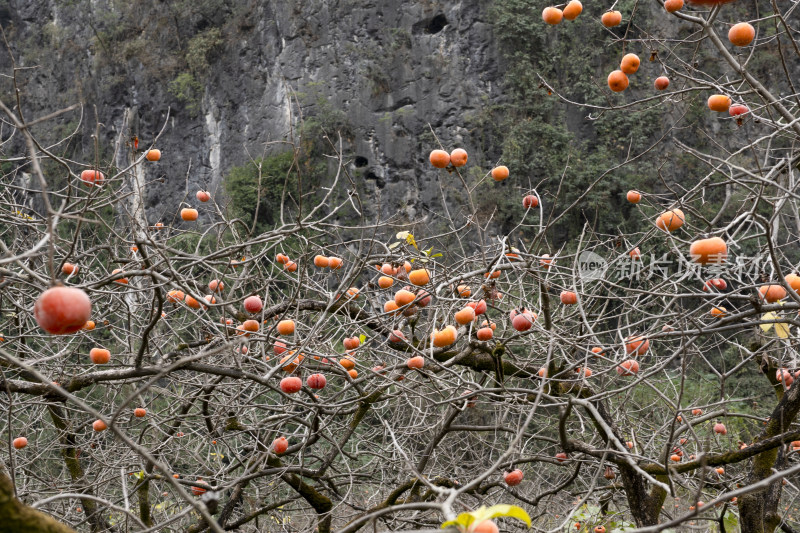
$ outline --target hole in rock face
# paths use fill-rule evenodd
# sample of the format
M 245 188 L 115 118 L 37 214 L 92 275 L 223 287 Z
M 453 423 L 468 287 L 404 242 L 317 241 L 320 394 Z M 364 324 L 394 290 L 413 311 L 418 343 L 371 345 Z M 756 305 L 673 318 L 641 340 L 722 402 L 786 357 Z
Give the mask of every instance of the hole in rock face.
M 368 165 L 368 159 L 362 156 L 356 156 L 354 160 L 354 163 L 355 167 L 360 168 L 364 167 Z
M 419 21 L 412 26 L 412 33 L 415 34 L 423 33 L 430 34 L 435 34 L 440 32 L 448 23 L 447 19 L 444 14 L 438 14 L 431 18 Z
M 440 32 L 448 23 L 448 22 L 444 14 L 438 14 L 431 19 L 427 25 L 425 29 L 427 33 L 431 34 L 435 34 Z
M 379 175 L 380 174 L 374 170 L 376 169 L 370 168 L 365 175 L 365 179 L 375 181 L 377 189 L 382 189 L 385 187 L 386 183 L 383 177 Z

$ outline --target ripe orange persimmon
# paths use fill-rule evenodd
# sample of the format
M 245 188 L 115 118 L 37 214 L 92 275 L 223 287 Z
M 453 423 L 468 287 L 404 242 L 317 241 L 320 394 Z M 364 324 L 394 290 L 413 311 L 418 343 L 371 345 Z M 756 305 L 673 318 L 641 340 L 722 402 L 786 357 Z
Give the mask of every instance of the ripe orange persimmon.
M 346 296 L 351 299 L 356 299 L 359 297 L 360 291 L 358 288 L 354 287 L 349 287 L 346 292 Z
M 445 150 L 436 149 L 431 152 L 429 156 L 429 160 L 432 166 L 436 168 L 443 168 L 447 167 L 450 163 L 451 157 Z
M 714 237 L 707 239 L 703 239 L 693 242 L 690 247 L 690 254 L 692 261 L 703 265 L 710 264 L 719 264 L 723 262 L 727 259 L 727 245 L 725 241 L 718 237 Z
M 628 191 L 626 197 L 627 201 L 634 204 L 638 204 L 641 200 L 641 194 L 637 191 L 633 190 L 629 190 L 631 191 Z
M 543 8 L 545 9 L 542 12 L 542 17 L 543 21 L 550 25 L 554 25 L 559 24 L 562 20 L 563 16 L 563 12 L 559 9 L 551 6 Z
M 640 336 L 632 336 L 625 339 L 625 348 L 626 354 L 635 356 L 640 355 L 644 355 L 649 348 L 649 341 L 647 338 Z
M 452 345 L 456 341 L 457 335 L 457 331 L 455 327 L 450 324 L 441 330 L 434 330 L 431 336 L 434 347 L 444 347 Z
M 656 220 L 656 226 L 663 231 L 671 232 L 680 228 L 685 223 L 685 215 L 681 209 L 676 208 L 662 213 Z
M 358 376 L 358 372 L 355 368 L 348 370 L 347 372 L 351 379 L 356 379 Z
M 95 170 L 91 170 L 87 169 L 82 171 L 80 175 L 80 180 L 89 187 L 93 187 L 95 185 L 100 185 L 104 182 L 105 178 L 103 173 Z
M 89 331 L 94 330 L 96 326 L 95 322 L 91 320 L 88 320 L 84 325 L 82 329 Z
M 416 357 L 409 358 L 406 362 L 407 367 L 410 369 L 419 369 L 423 368 L 424 364 L 424 358 L 421 356 L 414 356 Z
M 639 372 L 639 364 L 636 360 L 630 359 L 620 363 L 618 367 L 616 368 L 617 372 L 620 376 L 633 376 Z
M 242 325 L 243 330 L 245 331 L 252 332 L 256 332 L 258 331 L 260 326 L 258 322 L 258 321 L 250 319 L 249 320 L 245 320 Z
M 711 309 L 710 314 L 713 317 L 718 318 L 723 317 L 727 315 L 727 311 L 725 307 L 719 306 L 721 307 L 715 307 Z
M 573 305 L 577 304 L 577 293 L 570 291 L 562 291 L 560 294 L 560 299 L 563 304 L 568 305 Z
M 43 292 L 36 301 L 34 305 L 34 317 L 39 326 L 48 333 L 59 335 L 75 333 L 83 327 L 89 319 L 91 312 L 91 301 L 84 291 L 76 288 L 57 285 Z
M 380 288 L 385 289 L 386 289 L 392 286 L 394 282 L 393 278 L 386 276 L 381 276 L 378 280 L 378 284 Z
M 791 289 L 795 291 L 800 291 L 800 277 L 799 275 L 791 273 L 786 275 L 784 279 Z
M 461 148 L 455 148 L 450 154 L 450 160 L 451 164 L 455 167 L 461 167 L 467 165 L 468 156 L 467 152 Z
M 710 110 L 718 112 L 727 112 L 731 105 L 731 98 L 726 95 L 713 95 L 709 97 L 707 104 Z
M 737 117 L 737 120 L 741 120 L 740 116 L 749 112 L 749 108 L 745 105 L 741 104 L 732 104 L 729 109 L 729 115 L 733 117 Z
M 128 284 L 129 282 L 127 278 L 121 277 L 122 278 L 115 279 L 114 282 L 121 284 Z M 122 269 L 114 269 L 111 274 L 112 276 L 114 275 L 122 272 Z
M 458 324 L 463 325 L 467 325 L 475 319 L 475 312 L 473 308 L 469 307 L 464 307 L 463 309 L 455 313 L 455 320 Z
M 298 266 L 296 262 L 292 261 L 289 261 L 284 265 L 284 269 L 288 271 L 289 272 L 294 272 L 297 270 Z
M 278 333 L 285 336 L 292 335 L 295 331 L 295 321 L 288 319 L 282 320 L 278 323 L 277 328 Z
M 601 22 L 604 26 L 609 28 L 617 26 L 621 23 L 622 19 L 622 14 L 618 11 L 608 11 L 601 16 Z
M 159 149 L 150 149 L 146 154 L 146 158 L 147 160 L 152 162 L 159 161 L 161 157 L 161 153 Z
M 683 8 L 684 4 L 684 0 L 665 0 L 664 5 L 665 10 L 669 13 L 675 12 Z
M 197 209 L 189 208 L 182 208 L 180 214 L 182 220 L 187 221 L 194 221 L 198 219 L 199 214 Z
M 353 336 L 354 337 L 345 338 L 343 341 L 343 345 L 346 350 L 353 350 L 359 347 L 360 343 L 359 337 Z
M 97 432 L 101 432 L 107 429 L 107 424 L 101 420 L 99 419 L 95 421 L 94 421 L 92 425 L 93 426 L 93 430 Z
M 525 310 L 517 314 L 514 310 L 510 315 L 512 326 L 516 331 L 523 332 L 528 330 L 532 327 L 533 323 L 536 319 L 536 315 Z
M 209 282 L 208 287 L 212 292 L 223 291 L 224 289 L 224 284 L 221 280 L 215 279 L 214 279 Z
M 610 89 L 614 92 L 621 92 L 625 90 L 629 86 L 629 82 L 628 78 L 625 73 L 620 70 L 615 70 L 609 74 L 607 81 Z
M 782 285 L 774 284 L 770 284 L 759 287 L 759 291 L 760 297 L 764 300 L 769 303 L 774 303 L 785 298 L 788 295 L 785 289 Z
M 308 387 L 312 389 L 319 390 L 323 389 L 326 385 L 327 381 L 325 376 L 321 374 L 312 374 L 306 379 L 306 383 Z
M 210 193 L 204 190 L 200 190 L 196 192 L 196 199 L 204 203 L 209 201 L 211 197 Z
M 629 252 L 629 256 L 632 260 L 636 261 L 641 259 L 641 253 L 640 248 L 636 247 Z
M 289 261 L 289 257 L 282 253 L 278 253 L 276 256 L 276 261 L 281 264 L 285 264 Z
M 754 40 L 755 34 L 755 30 L 753 26 L 745 21 L 734 25 L 730 29 L 728 35 L 729 41 L 735 46 L 741 47 L 749 45 Z
M 478 300 L 480 301 L 475 301 L 467 303 L 467 305 L 475 310 L 475 314 L 478 315 L 485 314 L 487 307 L 485 300 Z
M 328 257 L 329 263 L 329 268 L 330 268 L 334 270 L 339 269 L 341 268 L 343 264 L 343 260 L 339 257 L 331 256 L 332 257 Z
M 499 166 L 492 169 L 491 174 L 492 178 L 496 181 L 502 181 L 509 177 L 509 169 L 505 166 Z
M 146 409 L 142 408 L 138 408 L 134 409 L 134 416 L 138 418 L 142 418 L 146 416 Z
M 626 74 L 629 75 L 636 73 L 638 71 L 640 64 L 640 58 L 636 54 L 630 53 L 624 56 L 621 61 L 620 66 L 620 70 Z
M 398 307 L 401 307 L 409 304 L 413 302 L 416 297 L 414 293 L 409 291 L 405 289 L 401 289 L 395 293 L 394 301 Z
M 387 313 L 394 313 L 398 310 L 399 306 L 394 300 L 390 300 L 384 303 L 384 312 Z
M 272 445 L 272 449 L 274 453 L 278 455 L 282 454 L 286 452 L 288 448 L 288 441 L 285 437 L 281 436 L 273 441 Z
M 289 376 L 284 378 L 280 382 L 280 387 L 283 392 L 287 394 L 293 394 L 300 391 L 302 388 L 302 382 L 301 378 L 294 376 Z
M 659 76 L 654 82 L 654 88 L 660 91 L 667 89 L 670 83 L 669 78 L 665 76 Z M 683 0 L 678 0 L 681 1 Z
M 67 262 L 62 265 L 62 266 L 61 270 L 63 274 L 68 276 L 70 275 L 77 274 L 79 267 L 73 264 Z
M 477 339 L 481 341 L 487 341 L 493 339 L 493 329 L 490 327 L 483 327 L 477 330 L 476 335 Z
M 106 349 L 100 348 L 92 348 L 89 353 L 91 361 L 95 364 L 107 364 L 110 360 L 110 351 Z
M 472 533 L 499 533 L 499 529 L 497 525 L 491 520 L 485 520 L 475 525 L 471 528 Z
M 253 295 L 246 298 L 243 303 L 243 306 L 248 313 L 254 314 L 260 312 L 263 308 L 263 304 L 259 295 Z
M 290 351 L 287 355 L 280 359 L 279 363 L 283 371 L 290 373 L 295 371 L 304 358 L 303 354 L 295 355 L 295 351 Z
M 526 209 L 536 208 L 539 204 L 539 200 L 537 196 L 533 194 L 529 194 L 523 197 L 523 208 Z
M 316 267 L 320 268 L 324 268 L 329 267 L 330 263 L 330 261 L 328 257 L 320 255 L 316 255 L 313 259 L 313 262 Z
M 567 4 L 563 10 L 563 18 L 571 21 L 577 18 L 582 12 L 583 8 L 582 3 L 578 0 L 570 0 Z
M 517 469 L 504 473 L 504 479 L 505 483 L 509 486 L 517 486 L 523 481 L 524 475 L 522 471 Z
M 15 449 L 21 449 L 25 448 L 28 444 L 28 439 L 25 437 L 18 437 L 14 439 L 12 444 Z
M 181 302 L 185 299 L 185 295 L 182 291 L 175 289 L 168 291 L 167 298 L 168 302 L 173 303 Z
M 411 283 L 418 286 L 422 286 L 428 284 L 430 280 L 430 275 L 427 269 L 420 269 L 416 270 L 412 270 L 408 275 Z
M 184 303 L 189 307 L 193 309 L 198 309 L 201 307 L 199 302 L 194 298 L 191 296 L 187 294 L 188 295 L 185 295 Z

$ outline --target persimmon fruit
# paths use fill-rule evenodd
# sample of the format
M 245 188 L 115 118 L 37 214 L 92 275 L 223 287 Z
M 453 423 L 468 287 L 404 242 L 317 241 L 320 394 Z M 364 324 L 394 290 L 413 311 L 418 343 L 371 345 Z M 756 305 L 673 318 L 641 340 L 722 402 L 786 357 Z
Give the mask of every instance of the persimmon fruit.
M 443 168 L 447 167 L 450 163 L 450 154 L 443 150 L 437 149 L 431 151 L 429 156 L 429 160 L 432 166 L 436 168 Z
M 197 209 L 191 208 L 183 208 L 180 213 L 181 219 L 185 221 L 195 221 L 198 219 L 199 213 Z
M 36 301 L 34 305 L 34 317 L 39 326 L 48 333 L 58 335 L 70 334 L 79 331 L 90 318 L 91 310 L 91 301 L 83 290 L 76 288 L 57 285 L 43 292 Z
M 622 14 L 618 11 L 608 11 L 601 16 L 601 22 L 604 26 L 608 28 L 617 26 L 621 23 L 622 19 Z
M 451 164 L 455 167 L 462 167 L 467 164 L 468 156 L 467 152 L 461 148 L 455 148 L 450 154 L 450 160 Z
M 627 76 L 623 71 L 619 70 L 615 70 L 610 73 L 607 80 L 609 88 L 614 92 L 621 92 L 625 90 L 629 85 L 629 80 Z
M 755 37 L 755 30 L 753 26 L 746 22 L 741 22 L 734 25 L 729 29 L 728 36 L 729 40 L 734 46 L 743 47 L 752 43 Z
M 545 23 L 552 25 L 556 25 L 560 23 L 563 18 L 563 14 L 562 10 L 551 6 L 549 6 L 544 8 L 542 12 L 542 18 Z

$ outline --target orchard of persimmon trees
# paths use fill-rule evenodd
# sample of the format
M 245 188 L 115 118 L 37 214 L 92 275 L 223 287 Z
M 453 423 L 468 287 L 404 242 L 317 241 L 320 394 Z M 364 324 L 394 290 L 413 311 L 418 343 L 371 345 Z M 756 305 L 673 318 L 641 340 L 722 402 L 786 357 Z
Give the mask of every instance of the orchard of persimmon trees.
M 133 144 L 124 130 L 111 148 L 77 162 L 41 140 L 37 132 L 57 117 L 80 113 L 79 105 L 31 118 L 20 111 L 22 93 L 2 96 L 2 188 L 0 191 L 0 531 L 693 531 L 764 533 L 800 529 L 800 93 L 791 73 L 800 71 L 796 3 L 775 0 L 748 19 L 738 19 L 740 1 L 649 0 L 658 4 L 658 21 L 636 8 L 627 16 L 578 1 L 544 8 L 536 32 L 567 31 L 575 19 L 592 18 L 609 29 L 605 103 L 575 101 L 571 88 L 538 75 L 539 97 L 582 108 L 591 119 L 650 108 L 670 117 L 668 131 L 620 160 L 610 160 L 576 198 L 565 198 L 571 171 L 580 161 L 567 163 L 560 176 L 525 176 L 510 161 L 476 161 L 462 148 L 438 141 L 449 133 L 432 128 L 428 172 L 459 190 L 461 202 L 443 201 L 435 223 L 400 224 L 372 216 L 351 173 L 341 137 L 334 131 L 319 139 L 332 163 L 327 181 L 318 190 L 303 189 L 304 156 L 301 128 L 276 146 L 291 146 L 273 203 L 237 218 L 225 197 L 202 189 L 176 199 L 172 219 L 157 219 L 144 207 L 149 167 L 170 156 L 159 151 L 159 133 Z M 554 233 L 604 181 L 656 152 L 692 157 L 691 179 L 664 181 L 658 191 L 630 190 L 622 200 L 632 209 L 635 231 L 620 231 L 588 219 L 575 240 L 554 247 Z M 502 234 L 477 204 L 500 182 L 511 183 L 525 214 Z M 711 144 L 680 135 L 689 102 L 701 98 Z M 762 77 L 750 62 L 769 54 L 781 67 Z M 666 39 L 658 33 L 671 22 L 687 25 L 682 39 Z M 271 209 L 269 229 L 256 224 L 259 209 Z

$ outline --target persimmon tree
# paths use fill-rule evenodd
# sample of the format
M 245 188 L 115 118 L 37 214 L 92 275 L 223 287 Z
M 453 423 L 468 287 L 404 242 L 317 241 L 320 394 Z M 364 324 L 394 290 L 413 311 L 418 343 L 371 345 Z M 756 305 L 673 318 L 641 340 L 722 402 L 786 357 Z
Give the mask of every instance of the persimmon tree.
M 511 165 L 472 159 L 441 130 L 423 152 L 443 190 L 440 210 L 422 223 L 373 215 L 336 132 L 325 137 L 330 179 L 315 190 L 304 185 L 303 129 L 266 148 L 290 162 L 285 176 L 262 176 L 262 158 L 253 194 L 260 202 L 262 183 L 284 182 L 280 201 L 258 206 L 248 221 L 216 191 L 190 191 L 162 221 L 144 207 L 145 192 L 159 183 L 151 169 L 162 159 L 157 131 L 139 147 L 124 126 L 114 146 L 100 147 L 85 161 L 68 160 L 44 140 L 48 122 L 68 113 L 83 116 L 76 105 L 44 117 L 28 117 L 4 98 L 3 176 L 0 275 L 0 379 L 6 447 L 0 479 L 0 518 L 24 520 L 31 531 L 288 531 L 432 530 L 444 526 L 474 532 L 495 530 L 493 518 L 506 530 L 522 529 L 528 517 L 538 531 L 675 531 L 693 526 L 722 531 L 793 531 L 800 440 L 797 344 L 800 237 L 797 185 L 798 98 L 791 75 L 800 56 L 791 25 L 792 6 L 770 5 L 742 20 L 737 5 L 677 6 L 675 0 L 637 6 L 628 14 L 595 12 L 572 2 L 545 8 L 542 32 L 580 17 L 597 17 L 622 63 L 609 65 L 607 104 L 576 102 L 568 89 L 540 80 L 552 97 L 587 110 L 590 118 L 656 106 L 673 117 L 646 149 L 608 164 L 577 201 L 565 201 L 561 187 L 538 188 Z M 625 233 L 587 221 L 578 240 L 553 247 L 562 220 L 618 169 L 658 153 L 694 157 L 693 176 L 674 176 L 618 200 L 631 203 L 636 231 Z M 511 183 L 524 212 L 510 232 L 499 235 L 491 218 L 477 208 L 479 196 L 501 182 Z M 698 97 L 709 144 L 679 136 Z M 750 71 L 749 60 L 776 53 L 783 67 L 764 80 Z M 670 20 L 692 30 L 681 39 L 657 35 Z M 273 228 L 255 232 L 261 208 L 272 210 Z M 707 69 L 694 64 L 699 49 L 717 58 Z

